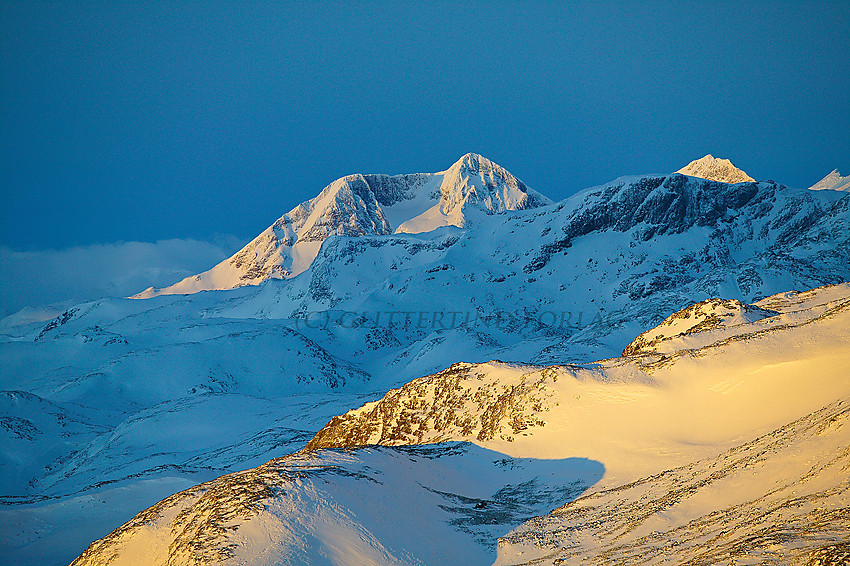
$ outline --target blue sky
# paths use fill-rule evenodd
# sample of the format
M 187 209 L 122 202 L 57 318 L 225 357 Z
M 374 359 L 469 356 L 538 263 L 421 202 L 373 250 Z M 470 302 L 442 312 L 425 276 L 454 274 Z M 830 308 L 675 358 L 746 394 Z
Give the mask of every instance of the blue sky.
M 672 171 L 707 153 L 729 158 L 754 177 L 807 187 L 835 168 L 850 173 L 850 3 L 719 2 L 715 3 L 559 3 L 437 3 L 87 2 L 30 2 L 2 2 L 0 144 L 0 245 L 17 252 L 128 241 L 183 239 L 211 241 L 228 234 L 248 239 L 334 179 L 353 172 L 401 173 L 444 169 L 466 151 L 480 152 L 503 165 L 531 186 L 556 199 L 624 174 Z

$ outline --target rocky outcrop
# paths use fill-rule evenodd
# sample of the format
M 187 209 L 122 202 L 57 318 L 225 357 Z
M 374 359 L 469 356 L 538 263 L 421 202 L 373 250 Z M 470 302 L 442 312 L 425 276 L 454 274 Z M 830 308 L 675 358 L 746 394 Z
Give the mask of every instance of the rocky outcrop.
M 747 324 L 779 313 L 752 305 L 746 305 L 737 300 L 714 298 L 705 300 L 685 308 L 667 317 L 661 324 L 639 335 L 625 348 L 622 355 L 627 356 L 664 352 L 668 352 L 676 348 L 664 348 L 660 345 L 675 338 L 717 329 L 721 327 Z
M 546 425 L 542 414 L 549 408 L 551 394 L 546 391 L 546 385 L 557 380 L 558 372 L 551 368 L 531 368 L 517 380 L 499 380 L 490 369 L 492 363 L 479 365 L 458 363 L 439 373 L 414 380 L 400 388 L 390 391 L 380 400 L 332 419 L 307 445 L 307 449 L 340 448 L 369 445 L 407 445 L 439 442 L 449 439 L 474 439 L 480 441 L 499 439 L 510 441 L 532 428 Z

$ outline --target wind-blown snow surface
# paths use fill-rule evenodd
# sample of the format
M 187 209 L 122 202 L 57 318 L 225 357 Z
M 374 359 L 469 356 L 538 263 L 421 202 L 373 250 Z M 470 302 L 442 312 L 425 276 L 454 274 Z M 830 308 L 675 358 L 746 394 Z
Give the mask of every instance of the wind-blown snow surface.
M 511 458 L 470 444 L 446 443 L 440 445 L 399 448 L 380 448 L 343 452 L 301 453 L 272 461 L 258 468 L 226 476 L 168 498 L 92 546 L 75 564 L 146 564 L 240 563 L 245 564 L 483 564 L 492 560 L 483 546 L 526 518 L 580 494 L 603 474 L 602 465 L 581 458 L 545 461 Z
M 332 417 L 418 377 L 439 371 L 456 363 L 500 359 L 543 365 L 617 357 L 637 336 L 682 308 L 717 296 L 746 305 L 774 293 L 850 280 L 850 194 L 831 190 L 795 190 L 768 182 L 732 185 L 673 174 L 622 179 L 586 191 L 560 203 L 488 214 L 465 204 L 463 226 L 443 226 L 428 232 L 326 237 L 310 267 L 295 277 L 225 291 L 159 296 L 144 300 L 107 299 L 76 305 L 48 322 L 16 317 L 21 323 L 0 327 L 0 382 L 9 399 L 0 406 L 3 495 L 0 501 L 0 561 L 41 564 L 68 562 L 93 541 L 146 507 L 184 487 L 250 467 L 301 448 Z M 659 330 L 658 353 L 703 334 L 678 335 L 678 324 Z M 736 322 L 758 322 L 722 302 L 709 315 Z M 414 208 L 387 218 L 391 228 L 428 210 L 414 198 L 404 202 Z M 359 219 L 356 213 L 319 226 L 334 234 Z M 459 197 L 485 194 L 478 175 L 471 175 Z
M 307 445 L 312 449 L 181 492 L 144 512 L 89 548 L 74 564 L 191 564 L 211 562 L 226 564 L 386 564 L 489 563 L 494 559 L 495 536 L 529 513 L 592 491 L 548 518 L 534 520 L 501 539 L 498 561 L 507 564 L 543 556 L 548 564 L 562 553 L 573 556 L 572 540 L 592 546 L 601 541 L 630 557 L 661 556 L 665 538 L 651 533 L 668 528 L 667 540 L 675 544 L 678 525 L 688 524 L 687 546 L 694 556 L 744 557 L 754 550 L 782 556 L 787 549 L 802 554 L 846 536 L 848 455 L 845 421 L 850 390 L 850 284 L 798 293 L 773 296 L 752 308 L 775 311 L 771 317 L 683 331 L 705 345 L 664 355 L 651 352 L 579 366 L 540 367 L 505 363 L 458 364 L 436 375 L 418 379 L 332 421 Z M 722 506 L 725 516 L 705 519 L 725 542 L 726 553 L 720 556 L 689 520 Z M 782 537 L 750 537 L 781 517 Z M 800 482 L 800 497 L 793 498 L 793 482 Z M 350 449 L 369 443 L 383 447 Z M 690 466 L 658 475 L 663 469 Z
M 846 397 L 770 433 L 716 456 L 585 497 L 525 524 L 499 541 L 499 564 L 567 564 L 583 562 L 618 565 L 668 564 L 777 564 L 844 565 L 850 560 L 850 483 L 847 472 L 850 461 L 850 401 Z

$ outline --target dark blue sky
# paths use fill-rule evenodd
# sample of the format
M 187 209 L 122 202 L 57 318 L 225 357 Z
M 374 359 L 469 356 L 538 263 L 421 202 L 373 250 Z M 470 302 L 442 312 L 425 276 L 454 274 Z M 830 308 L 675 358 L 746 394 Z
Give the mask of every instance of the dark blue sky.
M 721 2 L 708 4 L 564 3 L 558 9 L 539 3 L 332 4 L 327 2 L 282 6 L 272 3 L 61 2 L 49 4 L 5 1 L 0 6 L 0 85 L 3 103 L 0 112 L 0 245 L 26 249 L 165 238 L 209 239 L 220 233 L 251 238 L 283 213 L 341 175 L 356 172 L 400 173 L 443 169 L 468 150 L 479 152 L 499 162 L 531 186 L 556 199 L 623 174 L 672 171 L 707 153 L 729 158 L 754 177 L 807 187 L 835 168 L 850 172 L 850 3 Z

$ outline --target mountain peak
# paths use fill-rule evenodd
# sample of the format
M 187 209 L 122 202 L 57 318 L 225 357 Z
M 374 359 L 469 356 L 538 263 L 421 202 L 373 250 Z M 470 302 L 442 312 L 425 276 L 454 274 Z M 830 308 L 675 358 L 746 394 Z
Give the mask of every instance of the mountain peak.
M 850 191 L 850 176 L 842 177 L 838 169 L 835 169 L 816 184 L 810 187 L 810 190 L 819 190 L 828 189 L 842 191 Z
M 165 289 L 149 288 L 133 298 L 147 298 L 161 294 L 194 293 L 202 290 L 227 289 L 247 285 L 256 285 L 268 279 L 291 278 L 307 270 L 316 257 L 323 242 L 332 236 L 347 236 L 388 235 L 394 233 L 421 233 L 447 226 L 463 226 L 467 224 L 466 215 L 473 209 L 483 214 L 531 208 L 551 204 L 551 200 L 531 189 L 505 169 L 486 158 L 474 153 L 466 153 L 447 170 L 437 173 L 423 173 L 396 175 L 354 174 L 340 178 L 326 186 L 317 197 L 301 203 L 283 216 L 233 256 L 204 273 L 189 277 Z
M 686 166 L 675 172 L 682 174 L 714 181 L 729 183 L 752 182 L 755 180 L 742 170 L 733 165 L 731 161 L 727 159 L 717 158 L 709 154 L 702 158 L 692 161 Z
M 477 164 L 483 161 L 487 163 L 494 163 L 482 155 L 472 152 L 468 152 L 460 157 L 447 171 L 452 169 L 456 167 L 474 167 L 473 164 Z
M 512 174 L 491 160 L 479 154 L 470 152 L 463 155 L 447 169 L 441 173 L 443 174 L 445 179 L 454 180 L 465 175 L 469 175 L 476 176 L 480 173 L 487 175 L 494 173 L 503 178 L 516 179 Z M 518 182 L 517 184 L 525 188 L 524 184 Z
M 548 198 L 531 189 L 507 170 L 487 158 L 475 153 L 466 153 L 445 172 L 441 186 L 441 207 L 444 213 L 449 213 L 458 206 L 463 207 L 469 203 L 477 202 L 479 207 L 491 212 L 499 212 L 505 210 L 519 210 L 552 203 Z

